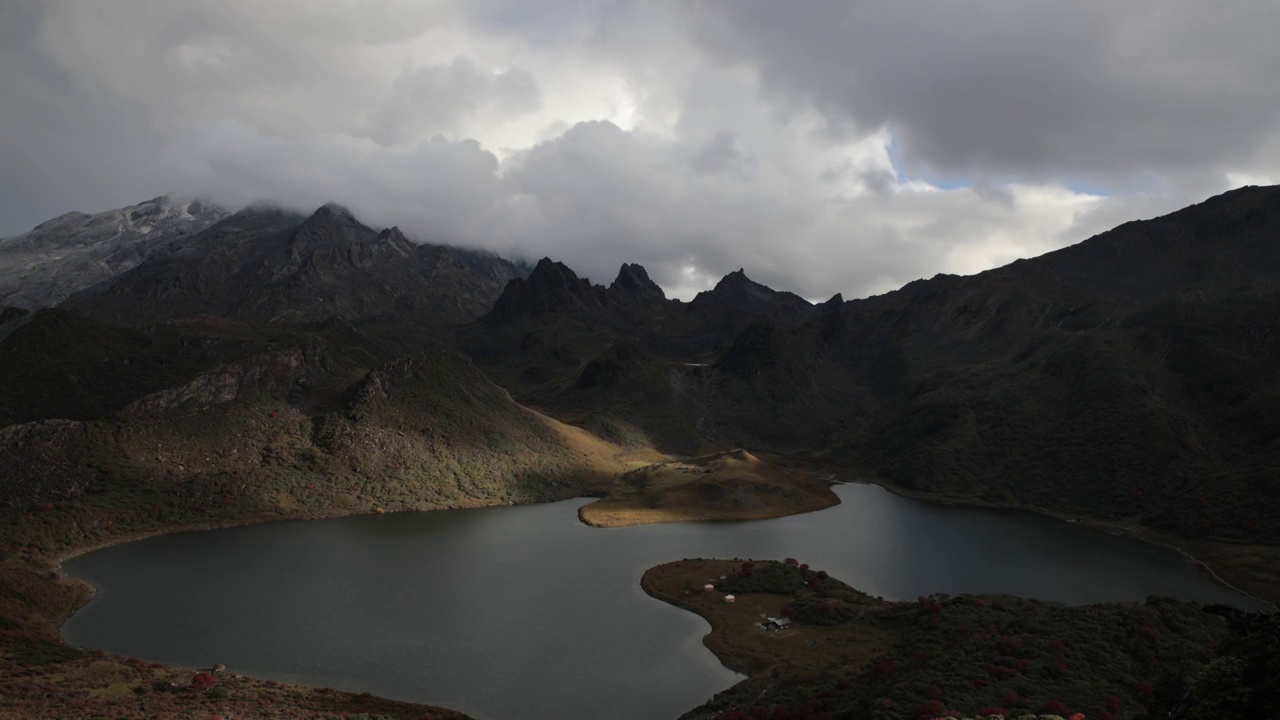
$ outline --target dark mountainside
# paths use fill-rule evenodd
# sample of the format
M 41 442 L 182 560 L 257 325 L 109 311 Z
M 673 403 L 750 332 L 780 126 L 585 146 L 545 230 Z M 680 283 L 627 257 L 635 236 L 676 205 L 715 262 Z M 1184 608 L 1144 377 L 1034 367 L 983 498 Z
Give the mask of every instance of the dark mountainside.
M 508 281 L 524 274 L 516 264 L 488 254 L 444 246 L 412 243 L 396 228 L 377 231 L 364 225 L 339 206 L 326 205 L 308 217 L 274 209 L 252 208 L 238 213 L 189 238 L 173 242 L 135 268 L 75 295 L 62 304 L 66 309 L 117 324 L 139 324 L 207 314 L 251 322 L 296 323 L 336 320 L 369 322 L 380 321 L 426 326 L 469 321 L 488 311 Z
M 1279 465 L 1276 324 L 1280 317 L 1280 252 L 1280 190 L 1246 187 L 1156 220 L 1130 223 L 1073 247 L 968 278 L 942 276 L 911 284 L 897 292 L 832 308 L 765 349 L 741 348 L 744 359 L 776 359 L 757 373 L 724 365 L 741 387 L 786 377 L 800 387 L 833 371 L 855 382 L 866 411 L 848 412 L 829 402 L 831 458 L 852 462 L 906 488 L 1010 500 L 1111 518 L 1132 516 L 1182 535 L 1280 542 L 1280 486 L 1273 475 Z
M 762 289 L 737 272 L 687 305 L 621 289 L 624 279 L 640 274 L 630 265 L 610 288 L 591 287 L 562 265 L 543 260 L 526 282 L 512 282 L 492 312 L 463 331 L 463 347 L 517 395 L 613 438 L 688 453 L 704 444 L 786 453 L 856 469 L 906 489 L 983 502 L 1030 505 L 1109 519 L 1131 518 L 1187 536 L 1280 543 L 1280 434 L 1276 327 L 1280 319 L 1280 189 L 1249 187 L 1151 221 L 1132 222 L 1069 248 L 970 277 L 938 276 L 881 296 L 845 302 L 838 297 L 814 308 Z
M 239 212 L 194 235 L 179 234 L 135 267 L 79 293 L 57 308 L 7 313 L 0 344 L 0 462 L 0 500 L 8 513 L 40 510 L 39 522 L 5 524 L 3 556 L 60 552 L 126 534 L 188 524 L 390 509 L 453 507 L 545 500 L 604 490 L 623 450 L 522 407 L 464 357 L 449 349 L 450 323 L 473 319 L 489 307 L 507 281 L 522 274 L 518 265 L 482 253 L 408 243 L 398 230 L 373 231 L 336 206 L 324 206 L 309 217 L 260 208 Z
M 842 467 L 914 491 L 985 503 L 1037 506 L 1062 513 L 1139 522 L 1187 537 L 1279 543 L 1280 396 L 1277 389 L 1276 325 L 1280 320 L 1280 255 L 1272 245 L 1280 226 L 1280 189 L 1248 187 L 1163 217 L 1125 225 L 1069 248 L 970 277 L 938 276 L 878 297 L 818 304 L 753 283 L 739 270 L 688 303 L 667 299 L 639 265 L 624 265 L 610 287 L 593 286 L 564 265 L 544 258 L 525 279 L 517 266 L 493 257 L 449 248 L 411 245 L 394 229 L 376 232 L 334 205 L 306 217 L 263 209 L 246 210 L 169 244 L 132 269 L 74 296 L 57 313 L 11 314 L 2 362 L 9 376 L 24 379 L 0 389 L 0 422 L 103 419 L 136 399 L 260 352 L 329 338 L 362 369 L 452 341 L 457 322 L 457 345 L 517 398 L 625 446 L 691 454 L 739 446 Z M 353 380 L 330 381 L 330 395 Z
M 461 349 L 490 370 L 498 382 L 524 400 L 551 409 L 564 419 L 582 425 L 613 440 L 635 444 L 655 443 L 667 451 L 693 453 L 713 446 L 731 446 L 733 441 L 698 421 L 708 404 L 698 370 L 724 352 L 752 322 L 771 322 L 792 328 L 812 316 L 815 307 L 794 294 L 775 291 L 748 279 L 742 270 L 729 274 L 711 290 L 700 293 L 688 303 L 668 299 L 640 265 L 625 264 L 610 287 L 594 286 L 564 265 L 544 257 L 526 279 L 510 282 L 490 313 L 459 331 Z

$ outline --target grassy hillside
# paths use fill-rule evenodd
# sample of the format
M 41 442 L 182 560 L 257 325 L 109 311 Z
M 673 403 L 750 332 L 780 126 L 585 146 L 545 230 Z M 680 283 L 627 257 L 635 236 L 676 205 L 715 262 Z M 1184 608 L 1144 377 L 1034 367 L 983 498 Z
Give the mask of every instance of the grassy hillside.
M 0 683 L 0 715 L 19 717 L 206 717 L 269 713 L 274 717 L 461 718 L 448 710 L 220 675 L 210 684 L 189 672 L 80 650 L 61 643 L 56 627 L 88 598 L 88 589 L 51 569 L 63 554 L 152 533 L 277 519 L 546 501 L 603 491 L 627 465 L 629 451 L 518 405 L 464 357 L 445 350 L 425 349 L 390 361 L 374 359 L 395 344 L 353 340 L 342 327 L 311 331 L 229 325 L 165 326 L 147 331 L 120 331 L 53 312 L 32 326 L 35 332 L 6 339 L 7 361 L 27 364 L 26 377 L 66 387 L 83 419 L 42 419 L 0 428 Z M 139 352 L 112 352 L 113 343 L 139 341 Z M 179 377 L 177 384 L 138 395 Z
M 0 526 L 4 557 L 23 553 L 53 554 L 131 534 L 196 523 L 219 523 L 268 518 L 532 502 L 600 491 L 622 467 L 620 449 L 519 406 L 462 357 L 445 351 L 430 351 L 380 365 L 350 384 L 330 408 L 308 410 L 293 391 L 335 371 L 315 367 L 325 361 L 297 349 L 258 356 L 217 368 L 181 386 L 140 398 L 113 417 L 90 421 L 46 420 L 0 429 L 0 465 L 11 469 L 0 478 L 8 515 L 21 520 Z
M 705 456 L 651 464 L 623 474 L 604 498 L 579 508 L 579 517 L 584 523 L 597 527 L 618 527 L 661 522 L 764 519 L 820 510 L 840 502 L 825 481 L 805 473 L 785 471 L 742 450 L 738 449 Z

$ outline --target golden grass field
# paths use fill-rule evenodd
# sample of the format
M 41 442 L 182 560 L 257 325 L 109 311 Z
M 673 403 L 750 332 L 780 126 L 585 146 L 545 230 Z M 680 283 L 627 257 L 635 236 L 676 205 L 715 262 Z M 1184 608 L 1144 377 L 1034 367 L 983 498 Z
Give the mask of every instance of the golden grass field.
M 579 515 L 583 522 L 594 527 L 619 527 L 664 522 L 747 520 L 777 517 L 819 510 L 838 504 L 839 500 L 826 482 L 805 474 L 785 471 L 741 449 L 688 459 L 659 462 L 623 474 L 606 497 L 579 509 Z

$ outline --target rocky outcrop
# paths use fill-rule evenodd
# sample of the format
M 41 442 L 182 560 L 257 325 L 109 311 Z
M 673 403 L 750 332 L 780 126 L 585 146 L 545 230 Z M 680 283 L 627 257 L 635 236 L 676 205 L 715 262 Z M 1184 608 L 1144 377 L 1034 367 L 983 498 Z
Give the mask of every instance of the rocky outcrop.
M 284 396 L 292 385 L 305 372 L 305 360 L 301 350 L 293 350 L 258 357 L 246 362 L 230 364 L 200 376 L 181 386 L 149 394 L 131 403 L 120 412 L 121 416 L 134 418 L 159 415 L 179 411 L 191 413 L 205 410 L 213 406 L 234 402 L 249 393 L 263 393 Z
M 0 504 L 18 507 L 40 500 L 78 496 L 93 485 L 99 476 L 97 470 L 83 463 L 83 450 L 90 436 L 91 428 L 84 423 L 69 420 L 49 419 L 0 428 L 0 499 Z

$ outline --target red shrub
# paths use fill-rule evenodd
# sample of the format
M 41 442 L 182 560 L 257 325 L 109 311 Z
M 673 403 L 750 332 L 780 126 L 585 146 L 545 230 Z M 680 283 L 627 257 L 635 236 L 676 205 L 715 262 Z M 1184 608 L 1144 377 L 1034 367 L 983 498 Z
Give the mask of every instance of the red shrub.
M 1045 714 L 1057 715 L 1065 717 L 1068 714 L 1069 710 L 1065 704 L 1060 701 L 1054 700 L 1045 703 L 1042 709 Z
M 196 673 L 192 680 L 192 686 L 197 690 L 208 690 L 214 687 L 218 684 L 217 678 L 211 673 L 206 672 Z
M 1107 697 L 1103 704 L 1106 709 L 1113 712 L 1120 712 L 1123 708 L 1123 701 L 1121 697 L 1113 694 Z
M 862 674 L 869 679 L 874 680 L 886 679 L 893 676 L 897 671 L 897 665 L 895 661 L 885 656 L 879 656 L 872 661 L 868 670 Z
M 915 715 L 924 718 L 932 718 L 936 717 L 945 710 L 945 706 L 940 700 L 930 700 L 918 706 L 915 710 Z

